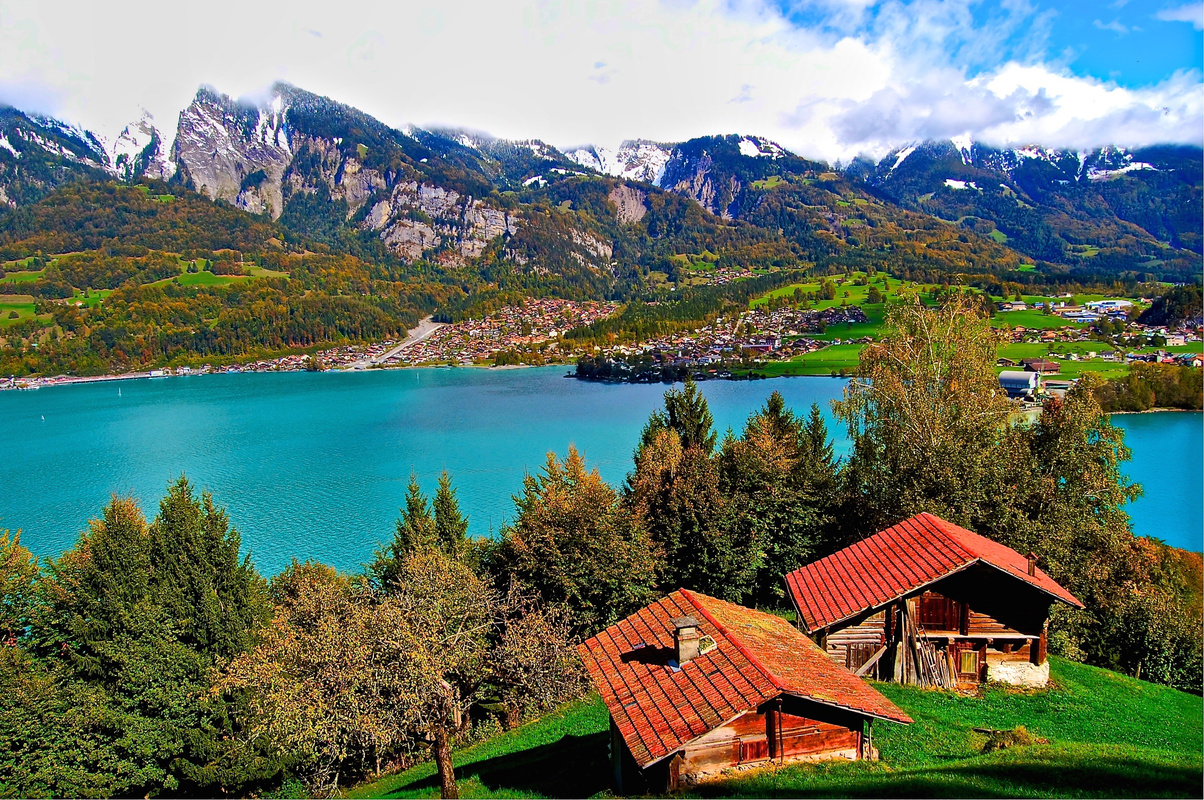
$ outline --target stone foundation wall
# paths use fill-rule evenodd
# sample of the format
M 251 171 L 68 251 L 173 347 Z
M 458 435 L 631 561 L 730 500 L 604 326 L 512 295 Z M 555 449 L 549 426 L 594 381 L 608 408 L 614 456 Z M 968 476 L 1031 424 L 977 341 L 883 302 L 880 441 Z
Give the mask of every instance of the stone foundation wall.
M 1049 676 L 1049 661 L 1039 665 L 1034 665 L 1028 660 L 1010 659 L 1004 654 L 987 653 L 987 680 L 1005 683 L 1028 688 L 1042 688 L 1048 684 Z

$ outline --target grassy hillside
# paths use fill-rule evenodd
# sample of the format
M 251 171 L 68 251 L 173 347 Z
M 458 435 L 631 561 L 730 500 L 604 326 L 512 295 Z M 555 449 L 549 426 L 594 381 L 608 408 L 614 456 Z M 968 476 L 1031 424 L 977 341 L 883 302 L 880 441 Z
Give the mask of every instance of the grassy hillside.
M 1201 698 L 1106 671 L 1054 658 L 1052 662 L 1053 689 L 1028 693 L 990 689 L 978 698 L 878 683 L 878 688 L 916 719 L 912 726 L 875 724 L 875 743 L 881 753 L 881 762 L 846 762 L 756 769 L 693 788 L 687 795 L 741 797 L 805 796 L 1078 797 L 1152 797 L 1199 796 L 1204 770 L 1201 754 L 1204 717 Z M 455 761 L 463 797 L 585 797 L 608 793 L 607 713 L 598 695 L 591 695 L 521 728 L 493 738 L 456 754 Z M 349 797 L 439 797 L 433 764 L 428 763 L 350 791 Z M 972 728 L 1009 729 L 1020 725 L 1049 742 L 982 754 L 985 737 Z

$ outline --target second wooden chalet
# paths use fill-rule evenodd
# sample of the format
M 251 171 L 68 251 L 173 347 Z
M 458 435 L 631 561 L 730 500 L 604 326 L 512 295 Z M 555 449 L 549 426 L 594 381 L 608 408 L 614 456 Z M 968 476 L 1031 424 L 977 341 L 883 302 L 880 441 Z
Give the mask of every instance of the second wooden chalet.
M 798 614 L 798 627 L 824 648 L 832 659 L 861 675 L 920 685 L 950 687 L 997 681 L 1029 686 L 1045 686 L 1049 675 L 1046 648 L 1049 609 L 1056 601 L 1082 609 L 1082 603 L 1037 567 L 1035 555 L 1024 556 L 998 543 L 927 513 L 920 514 L 786 575 L 787 587 Z
M 912 720 L 889 700 L 839 664 L 834 664 L 813 642 L 783 619 L 682 589 L 650 605 L 578 646 L 585 666 L 607 706 L 611 717 L 611 756 L 616 788 L 625 795 L 676 789 L 680 782 L 703 778 L 735 766 L 833 758 L 861 759 L 877 757 L 870 735 L 874 718 L 909 724 Z

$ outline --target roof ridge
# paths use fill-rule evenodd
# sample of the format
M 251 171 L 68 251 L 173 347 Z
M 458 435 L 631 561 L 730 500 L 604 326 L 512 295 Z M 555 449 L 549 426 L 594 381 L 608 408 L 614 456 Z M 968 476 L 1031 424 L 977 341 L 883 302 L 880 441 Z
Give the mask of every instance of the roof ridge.
M 736 647 L 739 652 L 745 656 L 754 667 L 758 669 L 773 686 L 779 691 L 785 691 L 783 684 L 776 675 L 771 672 L 723 625 L 696 599 L 690 590 L 682 588 L 678 591 L 713 625 L 722 633 L 724 637 Z

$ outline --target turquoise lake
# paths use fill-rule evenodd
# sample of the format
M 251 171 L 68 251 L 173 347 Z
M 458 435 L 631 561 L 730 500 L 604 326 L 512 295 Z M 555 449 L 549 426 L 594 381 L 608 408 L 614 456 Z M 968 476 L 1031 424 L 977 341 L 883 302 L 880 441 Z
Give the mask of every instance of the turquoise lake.
M 631 454 L 640 430 L 668 387 L 594 384 L 564 378 L 564 367 L 519 370 L 433 369 L 327 373 L 237 374 L 104 383 L 0 393 L 0 529 L 22 530 L 22 542 L 37 555 L 55 556 L 70 546 L 113 493 L 135 496 L 151 518 L 169 482 L 183 472 L 225 507 L 262 573 L 274 574 L 294 557 L 318 559 L 343 569 L 357 569 L 391 533 L 411 470 L 430 493 L 442 468 L 451 471 L 472 535 L 494 534 L 515 512 L 511 496 L 521 490 L 524 473 L 538 471 L 550 450 L 562 456 L 573 443 L 608 482 L 618 486 L 632 467 Z M 1146 487 L 1146 496 L 1131 506 L 1135 530 L 1193 550 L 1201 550 L 1204 513 L 1201 504 L 1204 430 L 1199 412 L 1115 416 L 1135 454 L 1126 471 Z M 792 378 L 750 382 L 711 382 L 702 385 L 719 429 L 738 428 L 775 388 L 799 412 L 818 402 L 828 415 L 838 454 L 848 449 L 841 429 L 831 421 L 829 402 L 840 396 L 845 382 L 829 378 Z

